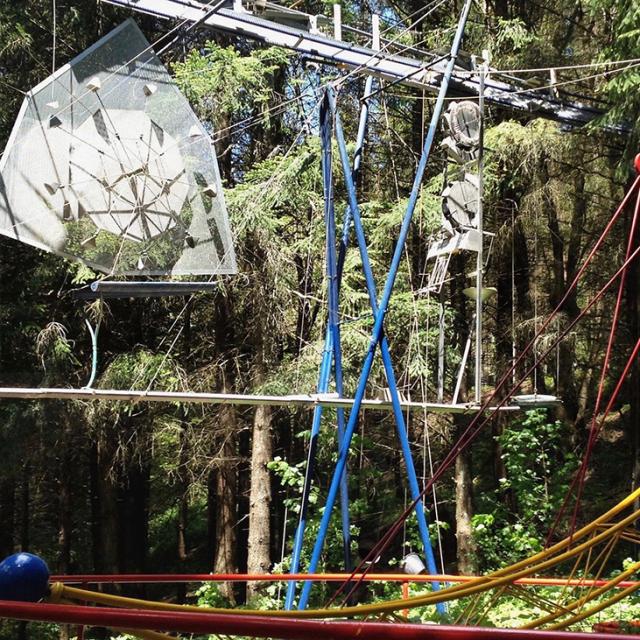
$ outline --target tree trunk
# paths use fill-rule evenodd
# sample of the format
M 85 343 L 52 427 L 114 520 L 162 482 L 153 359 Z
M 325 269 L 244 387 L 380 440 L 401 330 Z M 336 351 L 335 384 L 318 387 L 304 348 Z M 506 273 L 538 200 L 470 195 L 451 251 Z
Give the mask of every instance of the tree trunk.
M 60 450 L 58 477 L 58 560 L 57 572 L 65 574 L 70 572 L 72 525 L 73 519 L 72 488 L 74 467 L 72 422 L 74 419 L 73 415 L 69 416 L 62 411 L 57 413 L 60 421 L 64 421 L 64 430 Z
M 237 514 L 236 438 L 237 422 L 235 408 L 231 405 L 221 406 L 218 416 L 219 427 L 221 436 L 224 440 L 220 451 L 215 482 L 216 500 L 216 550 L 214 564 L 214 573 L 233 573 L 237 572 L 236 545 L 236 536 Z M 220 593 L 234 605 L 235 597 L 233 589 L 233 583 L 220 583 Z M 228 393 L 228 387 L 224 385 L 223 392 Z
M 474 575 L 475 563 L 475 545 L 472 534 L 471 519 L 473 513 L 472 496 L 472 475 L 471 454 L 470 447 L 457 454 L 455 466 L 456 537 L 457 541 L 457 564 L 459 573 Z M 462 291 L 464 284 L 461 278 L 453 278 L 451 285 L 451 295 L 455 312 L 454 319 L 454 327 L 458 343 L 461 349 L 466 342 L 470 329 L 467 317 L 467 307 L 465 297 Z M 455 415 L 454 420 L 454 442 L 459 439 L 469 423 L 466 417 Z M 454 256 L 451 262 L 453 266 L 453 273 L 466 273 L 466 266 L 465 256 Z M 462 377 L 459 400 L 465 403 L 467 394 L 467 377 L 465 373 Z
M 95 469 L 96 473 L 95 482 L 96 495 L 95 504 L 98 510 L 96 514 L 97 518 L 96 526 L 100 528 L 100 533 L 95 540 L 99 545 L 97 552 L 94 556 L 96 564 L 95 570 L 99 573 L 118 573 L 118 532 L 117 481 L 114 470 L 111 469 L 112 456 L 102 442 L 97 447 Z
M 455 465 L 455 493 L 456 515 L 457 563 L 458 572 L 467 575 L 474 575 L 476 567 L 476 548 L 472 533 L 471 521 L 472 513 L 472 490 L 471 453 L 468 448 L 458 454 Z M 461 434 L 467 424 L 466 420 L 457 420 L 456 439 Z
M 23 466 L 21 492 L 21 515 L 20 538 L 20 545 L 21 551 L 29 551 L 30 545 L 30 491 L 31 465 L 29 461 L 26 461 Z
M 186 538 L 187 534 L 188 510 L 188 498 L 189 486 L 186 474 L 186 466 L 188 462 L 188 439 L 186 433 L 186 416 L 184 410 L 181 408 L 181 423 L 179 461 L 178 468 L 178 480 L 179 492 L 177 510 L 177 559 L 180 567 L 179 572 L 187 572 L 183 570 L 187 559 L 187 542 Z M 180 582 L 177 586 L 177 602 L 184 603 L 186 599 L 186 584 Z
M 190 447 L 188 433 L 188 419 L 185 405 L 180 405 L 179 409 L 180 421 L 180 428 L 177 482 L 179 490 L 177 509 L 177 520 L 176 524 L 177 532 L 177 559 L 180 572 L 186 573 L 184 566 L 188 557 L 187 550 L 187 532 L 189 497 L 189 485 L 188 470 Z M 191 336 L 191 319 L 193 306 L 191 298 L 187 303 L 184 316 L 183 331 L 183 360 L 188 360 L 192 351 Z M 187 592 L 185 583 L 180 583 L 176 586 L 178 603 L 185 603 Z
M 129 573 L 144 573 L 147 569 L 148 543 L 148 524 L 150 480 L 150 466 L 148 460 L 134 461 L 126 471 L 126 476 L 119 489 L 119 525 L 118 529 L 119 539 L 119 563 L 120 570 Z
M 247 573 L 265 573 L 269 571 L 270 565 L 270 536 L 271 492 L 270 475 L 267 466 L 273 457 L 271 432 L 272 414 L 272 408 L 266 405 L 255 408 L 251 457 L 251 482 L 249 512 L 249 527 Z M 259 583 L 248 583 L 247 588 L 247 599 L 257 594 Z

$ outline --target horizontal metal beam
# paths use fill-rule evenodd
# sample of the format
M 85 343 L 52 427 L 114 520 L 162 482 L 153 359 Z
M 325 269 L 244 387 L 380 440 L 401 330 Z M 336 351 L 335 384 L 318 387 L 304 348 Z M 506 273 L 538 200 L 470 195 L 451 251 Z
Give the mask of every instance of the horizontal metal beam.
M 219 288 L 219 284 L 215 282 L 173 282 L 141 281 L 114 281 L 98 280 L 85 287 L 72 291 L 76 299 L 86 300 L 105 299 L 183 296 L 191 295 L 198 292 L 216 292 Z
M 318 405 L 331 408 L 350 408 L 353 404 L 353 398 L 339 398 L 331 394 L 295 395 L 276 396 L 193 392 L 177 392 L 134 390 L 52 388 L 31 388 L 1 387 L 0 398 L 11 399 L 52 400 L 79 400 L 94 401 L 98 400 L 117 401 L 134 403 L 139 402 L 179 402 L 201 404 L 223 404 L 255 406 L 259 405 L 313 407 Z M 464 404 L 450 404 L 404 401 L 400 403 L 404 410 L 418 410 L 433 413 L 473 413 L 479 410 L 478 405 Z M 362 407 L 369 410 L 392 411 L 392 405 L 389 401 L 373 399 L 363 400 Z M 519 411 L 520 407 L 511 405 L 498 409 L 502 411 Z M 488 411 L 495 410 L 490 407 Z
M 228 9 L 221 9 L 202 22 L 209 27 L 294 50 L 300 53 L 322 59 L 327 63 L 342 66 L 429 91 L 437 91 L 447 60 L 438 60 L 436 55 L 425 61 L 391 54 L 337 40 L 317 33 L 264 19 L 247 12 L 239 12 Z M 573 127 L 585 125 L 603 114 L 600 110 L 589 105 L 566 101 L 552 96 L 547 88 L 538 91 L 488 78 L 485 87 L 485 100 L 493 105 L 525 112 L 557 121 Z M 162 18 L 194 22 L 202 19 L 207 12 L 208 6 L 194 0 L 101 0 L 104 2 Z M 465 97 L 476 97 L 479 91 L 479 79 L 459 68 L 454 73 L 450 87 L 451 93 Z M 619 132 L 627 131 L 624 126 L 614 127 Z

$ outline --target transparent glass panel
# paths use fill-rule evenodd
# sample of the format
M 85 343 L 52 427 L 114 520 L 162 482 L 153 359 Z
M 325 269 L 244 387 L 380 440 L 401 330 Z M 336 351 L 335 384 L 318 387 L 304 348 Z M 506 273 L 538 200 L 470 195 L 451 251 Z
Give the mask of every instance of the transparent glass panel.
M 25 99 L 0 164 L 0 233 L 21 241 L 85 263 L 110 275 L 171 275 L 236 273 L 236 264 L 216 156 L 209 136 L 134 22 L 128 20 L 32 90 Z

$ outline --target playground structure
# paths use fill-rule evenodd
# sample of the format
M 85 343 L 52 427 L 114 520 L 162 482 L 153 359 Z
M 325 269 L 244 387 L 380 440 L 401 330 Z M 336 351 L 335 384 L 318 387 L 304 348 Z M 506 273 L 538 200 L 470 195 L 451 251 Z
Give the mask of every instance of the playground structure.
M 613 580 L 599 578 L 612 547 L 619 540 L 638 542 L 632 527 L 640 515 L 633 505 L 640 495 L 637 491 L 604 515 L 543 552 L 500 571 L 444 588 L 431 545 L 423 500 L 463 447 L 468 446 L 497 411 L 519 411 L 519 405 L 509 403 L 527 374 L 514 383 L 511 375 L 561 308 L 566 297 L 536 331 L 536 336 L 486 399 L 481 396 L 481 348 L 483 291 L 482 156 L 482 101 L 530 110 L 576 127 L 599 115 L 595 109 L 538 94 L 529 95 L 490 78 L 486 55 L 471 74 L 456 66 L 471 0 L 464 3 L 449 53 L 426 64 L 384 53 L 385 45 L 373 28 L 371 50 L 320 35 L 316 20 L 264 4 L 269 20 L 252 14 L 238 1 L 231 10 L 221 5 L 171 0 L 107 0 L 140 11 L 247 35 L 347 66 L 351 73 L 367 73 L 354 162 L 349 160 L 336 91 L 343 79 L 324 87 L 320 108 L 327 276 L 328 323 L 316 394 L 305 396 L 253 396 L 88 389 L 0 389 L 0 397 L 106 399 L 313 406 L 311 437 L 299 521 L 293 544 L 293 556 L 284 611 L 234 611 L 169 605 L 108 595 L 68 586 L 65 582 L 118 581 L 118 577 L 65 578 L 52 582 L 47 598 L 52 604 L 0 604 L 0 613 L 21 619 L 43 619 L 135 630 L 143 638 L 167 637 L 146 629 L 287 638 L 308 637 L 311 632 L 323 637 L 351 637 L 355 634 L 373 637 L 459 637 L 460 629 L 363 621 L 322 622 L 318 619 L 378 617 L 388 621 L 402 611 L 434 605 L 444 613 L 444 603 L 465 598 L 468 603 L 457 621 L 465 625 L 483 623 L 489 606 L 504 593 L 519 595 L 543 612 L 529 628 L 545 628 L 555 632 L 575 624 L 635 592 L 640 584 L 630 580 L 640 567 L 636 562 Z M 451 252 L 467 249 L 477 253 L 475 399 L 469 404 L 448 403 L 408 402 L 400 397 L 383 324 L 426 167 L 439 129 L 447 93 L 451 88 L 463 96 L 479 96 L 477 145 L 461 163 L 477 162 L 477 180 L 460 180 L 464 200 L 471 184 L 475 206 L 453 210 L 443 221 L 448 237 L 435 243 L 432 255 L 436 261 L 430 287 L 442 285 Z M 343 606 L 358 584 L 373 577 L 363 563 L 354 568 L 349 553 L 349 506 L 346 483 L 348 449 L 360 412 L 365 409 L 382 409 L 393 412 L 412 502 L 365 560 L 375 560 L 410 514 L 416 514 L 432 591 L 424 595 L 371 605 Z M 381 297 L 376 291 L 355 186 L 364 146 L 370 97 L 375 76 L 436 91 L 437 97 L 396 247 Z M 341 272 L 352 229 L 361 257 L 374 323 L 354 398 L 343 398 L 339 310 Z M 426 484 L 419 486 L 408 441 L 403 411 L 411 409 L 472 414 L 473 418 L 461 439 Z M 307 510 L 323 407 L 335 407 L 340 447 L 320 527 L 306 574 L 300 574 L 300 557 L 305 538 Z M 338 500 L 342 518 L 345 574 L 332 580 L 342 580 L 343 607 L 306 609 L 331 516 Z M 176 164 L 164 178 L 167 201 L 147 215 L 163 233 L 180 227 L 180 244 L 188 253 L 193 235 L 165 212 L 172 210 L 171 197 L 182 201 L 187 196 L 170 193 L 181 170 Z M 533 576 L 568 562 L 574 565 L 560 603 L 527 592 L 523 584 L 538 584 Z M 618 281 L 618 307 L 612 319 L 608 358 L 616 332 L 620 298 L 628 268 L 640 250 L 629 244 L 624 262 L 585 308 L 576 322 Z M 337 228 L 333 197 L 332 141 L 336 142 L 349 203 L 341 230 Z M 638 178 L 586 258 L 571 285 L 573 289 L 627 205 L 635 202 L 634 224 L 640 207 Z M 365 399 L 368 377 L 379 351 L 384 365 L 390 401 Z M 198 283 L 157 283 L 157 295 L 178 295 L 198 290 Z M 640 348 L 637 343 L 598 424 L 602 425 Z M 197 184 L 205 197 L 220 202 L 219 175 L 215 181 Z M 507 632 L 464 628 L 467 636 L 496 637 Z M 557 403 L 556 398 L 534 398 L 522 403 L 527 408 Z M 575 322 L 534 360 L 534 368 L 574 326 Z M 132 239 L 132 222 L 121 223 L 115 234 Z M 133 165 L 126 167 L 125 179 L 137 181 L 143 172 Z M 105 605 L 100 610 L 68 605 L 67 600 Z M 145 296 L 143 283 L 128 283 L 127 298 L 132 289 Z M 117 179 L 108 181 L 108 188 L 122 198 Z M 336 37 L 343 27 L 336 10 L 333 26 Z M 130 273 L 149 273 L 143 260 Z M 306 20 L 310 30 L 289 26 Z M 458 200 L 450 187 L 444 199 Z M 507 633 L 530 638 L 532 631 Z M 88 90 L 99 95 L 102 87 L 95 84 Z M 142 240 L 154 239 L 141 228 Z M 60 203 L 64 221 L 67 200 Z M 598 436 L 595 422 L 589 439 Z M 333 380 L 337 395 L 328 393 Z M 102 282 L 92 292 L 99 297 Z M 304 583 L 298 597 L 297 582 Z M 451 152 L 461 158 L 460 148 Z M 587 457 L 581 470 L 583 480 Z

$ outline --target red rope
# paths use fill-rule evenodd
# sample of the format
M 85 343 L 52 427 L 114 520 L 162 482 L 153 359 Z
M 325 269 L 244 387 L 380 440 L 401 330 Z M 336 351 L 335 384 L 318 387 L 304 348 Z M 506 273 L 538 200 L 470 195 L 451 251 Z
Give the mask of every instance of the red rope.
M 596 401 L 591 422 L 587 444 L 578 472 L 574 477 L 570 487 L 548 535 L 546 543 L 548 545 L 556 529 L 565 513 L 574 490 L 577 489 L 569 533 L 570 537 L 575 530 L 589 462 L 603 422 L 598 423 L 597 419 L 600 409 L 604 391 L 605 382 L 610 365 L 610 361 L 615 341 L 628 271 L 625 269 L 620 279 L 615 307 L 604 360 L 600 376 Z M 640 192 L 636 200 L 625 256 L 627 260 L 633 249 L 640 208 Z
M 493 418 L 498 411 L 494 411 L 478 425 L 485 412 L 505 385 L 517 367 L 558 314 L 627 205 L 632 196 L 640 185 L 640 174 L 625 196 L 580 267 L 559 303 L 536 332 L 534 336 L 498 382 L 494 390 L 484 402 L 468 426 L 414 501 L 409 505 L 355 569 L 350 576 L 340 587 L 330 600 L 329 605 L 345 590 L 347 584 L 351 583 L 356 574 L 366 575 L 373 566 L 373 562 L 366 566 L 367 561 L 377 558 L 388 546 L 418 503 L 426 494 L 465 448 L 473 441 L 483 427 Z M 560 335 L 555 339 L 551 345 L 532 365 L 494 409 L 500 409 L 518 389 L 522 383 L 538 365 L 605 293 L 611 285 L 626 269 L 640 251 L 640 246 L 626 259 L 622 266 Z M 348 600 L 362 582 L 362 577 L 359 577 L 345 598 L 343 604 Z

